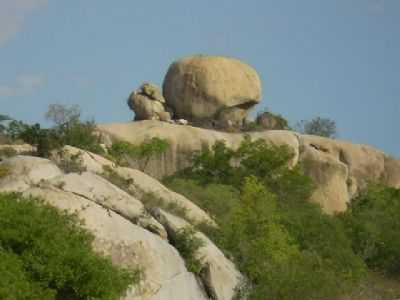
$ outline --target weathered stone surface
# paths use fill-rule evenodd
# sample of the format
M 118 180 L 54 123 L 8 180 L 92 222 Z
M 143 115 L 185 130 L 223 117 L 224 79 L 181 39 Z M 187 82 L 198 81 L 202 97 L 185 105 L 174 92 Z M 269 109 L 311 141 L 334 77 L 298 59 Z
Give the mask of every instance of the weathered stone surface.
M 212 146 L 217 140 L 225 140 L 228 147 L 237 148 L 240 144 L 244 137 L 244 134 L 238 133 L 229 133 L 189 126 L 183 126 L 156 121 L 143 121 L 139 122 L 130 122 L 124 123 L 102 124 L 97 126 L 108 144 L 116 140 L 124 140 L 135 144 L 139 144 L 149 138 L 156 137 L 167 139 L 171 145 L 164 155 L 151 160 L 146 167 L 145 172 L 155 178 L 159 179 L 167 175 L 172 175 L 177 171 L 189 166 L 189 158 L 194 151 L 201 150 L 203 145 Z M 269 131 L 255 132 L 247 133 L 254 139 L 261 138 L 277 145 L 287 145 L 294 154 L 291 165 L 297 164 L 299 153 L 299 143 L 297 134 L 289 131 Z
M 308 135 L 303 135 L 289 131 L 281 130 L 253 132 L 248 134 L 254 139 L 260 138 L 277 145 L 288 145 L 295 155 L 290 164 L 293 166 L 302 161 L 307 161 L 309 166 L 308 173 L 317 183 L 317 189 L 313 199 L 320 204 L 325 211 L 331 213 L 344 210 L 347 202 L 359 192 L 364 189 L 369 182 L 380 181 L 394 187 L 400 187 L 400 161 L 386 155 L 381 151 L 365 145 L 358 145 L 343 141 Z M 99 125 L 99 130 L 108 138 L 110 143 L 113 139 L 119 139 L 138 144 L 144 141 L 146 137 L 150 138 L 155 136 L 168 139 L 171 146 L 165 155 L 151 161 L 145 171 L 154 177 L 161 178 L 166 175 L 170 175 L 189 166 L 188 154 L 201 149 L 203 145 L 211 146 L 218 140 L 225 140 L 227 147 L 237 148 L 243 139 L 243 134 L 237 133 L 227 133 L 188 126 L 182 126 L 154 121 L 144 121 L 142 122 L 111 124 Z
M 211 298 L 217 300 L 231 300 L 235 293 L 235 289 L 239 284 L 242 278 L 242 276 L 231 261 L 229 261 L 217 247 L 201 232 L 198 232 L 194 235 L 203 242 L 203 246 L 199 248 L 196 254 L 197 258 L 203 263 L 205 268 L 202 272 L 202 279 L 208 290 L 211 294 Z M 186 227 L 190 226 L 187 222 L 160 209 L 155 209 L 152 214 L 158 221 L 164 225 L 168 232 L 168 234 L 174 236 L 178 232 Z
M 334 140 L 322 137 L 309 135 L 300 135 L 301 145 L 311 146 L 312 147 L 320 152 L 325 153 L 337 161 L 346 165 L 348 169 L 348 178 L 343 178 L 343 180 L 348 181 L 349 187 L 349 193 L 352 198 L 358 190 L 359 191 L 365 188 L 369 182 L 377 182 L 384 178 L 385 174 L 385 159 L 386 155 L 383 152 L 366 145 L 360 145 L 338 140 Z
M 118 167 L 113 170 L 123 178 L 132 180 L 132 184 L 130 184 L 130 190 L 139 200 L 146 193 L 151 193 L 158 197 L 167 204 L 174 204 L 186 210 L 188 218 L 195 223 L 200 223 L 205 222 L 210 224 L 214 224 L 214 221 L 202 209 L 183 196 L 170 190 L 155 179 L 144 173 L 138 170 L 122 167 Z
M 1 166 L 8 169 L 10 173 L 7 177 L 0 179 L 0 192 L 21 192 L 27 189 L 32 185 L 36 185 L 46 180 L 62 175 L 62 171 L 52 162 L 49 160 L 41 158 L 29 156 L 16 156 L 5 160 L 0 163 Z
M 163 103 L 165 103 L 165 100 L 162 94 L 162 92 L 160 88 L 155 84 L 147 82 L 145 83 L 143 83 L 139 89 L 139 92 L 144 95 L 148 96 L 149 98 L 157 101 Z
M 138 170 L 134 169 L 116 166 L 114 163 L 99 155 L 70 146 L 66 146 L 60 151 L 54 153 L 53 158 L 56 162 L 74 155 L 78 154 L 82 165 L 86 170 L 93 173 L 102 174 L 104 171 L 104 167 L 108 167 L 121 177 L 132 182 L 129 186 L 129 192 L 138 199 L 141 199 L 144 194 L 151 193 L 158 197 L 167 204 L 175 204 L 180 207 L 185 209 L 190 220 L 196 223 L 206 222 L 214 225 L 214 221 L 199 207 L 183 196 L 170 190 L 158 181 L 146 174 Z M 91 181 L 95 180 L 90 189 L 94 189 L 94 184 L 104 182 L 104 179 L 98 177 L 92 174 L 91 175 L 84 173 L 83 177 L 90 177 Z M 80 178 L 78 174 L 74 174 L 65 177 L 70 178 L 74 178 L 75 183 L 79 182 Z M 59 178 L 55 178 L 56 184 L 62 184 L 65 179 Z M 108 199 L 115 196 L 108 195 Z M 104 186 L 109 187 L 108 182 Z M 144 207 L 140 204 L 140 210 Z M 126 192 L 122 193 L 126 196 Z M 86 182 L 88 178 L 85 179 Z
M 236 59 L 219 56 L 196 55 L 178 60 L 170 66 L 164 80 L 163 87 L 163 93 L 168 106 L 172 107 L 177 118 L 182 118 L 194 122 L 206 119 L 215 119 L 219 112 L 228 108 L 237 108 L 246 112 L 253 106 L 259 102 L 261 98 L 261 82 L 257 73 L 252 67 Z
M 184 262 L 175 249 L 163 239 L 133 224 L 126 219 L 112 211 L 108 211 L 92 201 L 72 193 L 63 191 L 53 187 L 47 188 L 33 188 L 26 190 L 24 194 L 43 198 L 50 204 L 62 210 L 66 210 L 72 213 L 77 213 L 78 217 L 84 221 L 84 226 L 95 236 L 94 247 L 97 252 L 111 257 L 113 263 L 122 267 L 139 268 L 144 272 L 143 282 L 139 286 L 131 287 L 124 298 L 125 300 L 207 300 L 205 293 L 193 274 L 189 273 L 185 267 Z
M 167 121 L 171 119 L 171 113 L 166 110 L 164 97 L 163 97 L 160 89 L 154 84 L 148 83 L 143 83 L 136 91 L 132 92 L 128 99 L 128 105 L 135 113 L 135 120 L 158 120 Z
M 347 184 L 348 174 L 348 169 L 346 165 L 326 153 L 319 151 L 313 147 L 308 146 L 304 146 L 303 150 L 300 155 L 300 159 L 305 167 L 305 174 L 313 178 L 317 186 L 315 191 L 312 196 L 311 201 L 318 203 L 324 208 L 325 212 L 332 213 L 346 210 L 348 204 L 350 200 Z
M 66 145 L 60 150 L 53 151 L 51 156 L 51 160 L 58 164 L 63 160 L 70 160 L 72 157 L 77 156 L 81 165 L 87 171 L 100 174 L 104 172 L 104 167 L 113 167 L 116 165 L 109 160 L 101 156 L 88 151 L 77 148 L 72 146 Z
M 96 174 L 88 172 L 81 173 L 83 174 L 72 173 L 56 177 L 50 180 L 49 183 L 65 191 L 78 195 L 94 202 L 100 205 L 106 209 L 111 210 L 119 214 L 128 220 L 138 224 L 147 229 L 158 234 L 165 239 L 166 233 L 163 227 L 155 220 L 147 215 L 143 205 L 140 201 Z
M 131 109 L 135 112 L 135 120 L 160 120 L 159 114 L 165 111 L 163 104 L 160 102 L 151 100 L 146 96 L 141 94 L 133 93 L 129 99 L 129 105 Z
M 4 144 L 0 145 L 0 151 L 11 149 L 17 154 L 30 154 L 36 151 L 36 147 L 33 146 L 28 144 Z

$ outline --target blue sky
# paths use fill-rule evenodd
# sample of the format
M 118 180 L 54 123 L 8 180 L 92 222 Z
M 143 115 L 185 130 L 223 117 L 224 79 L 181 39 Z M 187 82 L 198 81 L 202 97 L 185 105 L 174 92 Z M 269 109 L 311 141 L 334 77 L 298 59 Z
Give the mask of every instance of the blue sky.
M 95 118 L 97 122 L 129 121 L 133 117 L 126 104 L 127 95 L 143 81 L 151 81 L 161 84 L 169 64 L 180 57 L 197 53 L 225 55 L 238 58 L 252 65 L 259 73 L 263 82 L 263 100 L 257 109 L 268 108 L 287 117 L 291 123 L 319 115 L 336 120 L 340 138 L 374 146 L 400 158 L 400 0 L 394 0 L 256 0 L 239 1 L 215 0 L 171 0 L 165 1 L 143 0 L 0 0 L 0 112 L 28 122 L 44 122 L 44 113 L 49 103 L 79 104 L 87 118 Z

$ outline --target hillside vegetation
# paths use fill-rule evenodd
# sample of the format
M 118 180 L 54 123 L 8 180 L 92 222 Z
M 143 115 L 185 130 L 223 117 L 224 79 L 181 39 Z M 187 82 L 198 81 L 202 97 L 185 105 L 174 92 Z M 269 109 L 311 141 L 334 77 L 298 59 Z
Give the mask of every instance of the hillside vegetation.
M 399 275 L 400 269 L 398 265 L 400 254 L 399 238 L 400 190 L 379 185 L 373 185 L 353 200 L 349 210 L 343 214 L 331 216 L 324 214 L 318 206 L 307 201 L 313 189 L 312 180 L 304 175 L 300 167 L 291 169 L 287 166 L 292 154 L 287 148 L 269 145 L 262 140 L 254 140 L 246 139 L 237 151 L 229 150 L 222 141 L 214 145 L 212 149 L 204 149 L 193 157 L 193 167 L 165 180 L 165 184 L 170 188 L 186 196 L 214 216 L 219 225 L 218 231 L 206 225 L 199 226 L 229 255 L 233 256 L 234 260 L 247 279 L 239 291 L 239 295 L 249 295 L 250 299 L 331 299 L 336 296 L 350 293 L 362 286 L 370 277 L 369 272 L 374 271 L 390 277 Z
M 73 215 L 61 212 L 37 199 L 30 198 L 26 199 L 17 194 L 0 194 L 0 299 L 9 300 L 19 299 L 40 300 L 64 299 L 73 300 L 82 300 L 86 299 L 109 300 L 116 299 L 123 294 L 129 285 L 138 282 L 139 274 L 138 270 L 126 270 L 115 267 L 108 258 L 104 258 L 94 253 L 91 247 L 93 236 L 81 227 L 78 219 Z
M 192 154 L 190 167 L 164 179 L 165 186 L 185 196 L 207 212 L 217 224 L 201 223 L 180 231 L 167 241 L 180 252 L 189 271 L 202 278 L 205 268 L 196 253 L 204 244 L 195 237 L 196 230 L 202 231 L 231 259 L 244 276 L 236 291 L 236 299 L 262 300 L 359 299 L 397 299 L 400 295 L 400 190 L 374 182 L 353 198 L 346 212 L 330 215 L 323 212 L 320 206 L 309 200 L 317 184 L 305 174 L 305 167 L 300 163 L 293 167 L 289 166 L 294 154 L 288 146 L 271 144 L 262 139 L 252 139 L 247 135 L 235 151 L 221 141 Z M 0 272 L 0 298 L 8 300 L 21 299 L 48 299 L 89 300 L 118 299 L 130 284 L 139 282 L 139 271 L 115 268 L 109 259 L 98 256 L 90 249 L 94 237 L 81 227 L 77 218 L 46 205 L 39 199 L 23 198 L 18 194 L 0 194 Z M 93 122 L 82 122 L 77 111 L 64 111 L 65 118 L 56 118 L 58 111 L 56 106 L 53 111 L 55 125 L 48 129 L 13 121 L 2 129 L 9 141 L 22 140 L 37 147 L 37 156 L 47 157 L 67 144 L 105 156 L 118 165 L 129 165 L 130 160 L 136 160 L 140 169 L 145 170 L 151 157 L 162 155 L 170 146 L 167 140 L 154 137 L 136 145 L 123 141 L 116 141 L 108 147 L 104 146 Z M 144 205 L 143 215 L 149 217 L 155 208 L 161 208 L 186 219 L 187 210 L 172 202 L 165 204 L 158 194 L 144 193 L 140 199 Z M 103 167 L 102 177 L 136 197 L 132 190 L 138 186 L 133 179 L 123 177 L 111 167 Z M 66 173 L 81 173 L 87 170 L 78 156 L 62 159 L 57 165 Z M 0 181 L 13 171 L 1 166 Z M 7 150 L 3 157 L 16 155 Z

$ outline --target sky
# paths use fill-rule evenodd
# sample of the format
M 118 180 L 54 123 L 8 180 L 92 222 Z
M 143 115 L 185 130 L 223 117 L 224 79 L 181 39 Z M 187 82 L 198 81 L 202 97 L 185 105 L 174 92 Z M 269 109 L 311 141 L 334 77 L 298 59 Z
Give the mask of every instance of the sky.
M 39 122 L 45 124 L 44 115 L 49 104 L 56 103 L 70 105 L 79 103 L 85 118 L 94 118 L 98 123 L 131 121 L 133 114 L 126 104 L 127 96 L 145 80 L 161 85 L 169 65 L 179 58 L 194 54 L 223 55 L 238 58 L 254 67 L 263 81 L 263 98 L 256 111 L 266 108 L 287 118 L 291 124 L 318 116 L 336 120 L 340 139 L 373 146 L 400 158 L 400 0 L 248 0 L 244 1 L 226 0 L 144 0 L 0 0 L 0 112 L 30 123 Z

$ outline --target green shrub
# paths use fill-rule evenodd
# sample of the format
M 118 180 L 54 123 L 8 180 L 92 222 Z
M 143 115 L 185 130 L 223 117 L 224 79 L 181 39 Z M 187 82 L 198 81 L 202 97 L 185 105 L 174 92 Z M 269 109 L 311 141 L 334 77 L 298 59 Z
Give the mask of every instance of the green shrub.
M 218 217 L 221 223 L 225 222 L 221 218 L 228 216 L 231 209 L 239 202 L 239 190 L 234 187 L 229 185 L 213 183 L 204 185 L 193 179 L 187 179 L 175 176 L 164 180 L 164 184 L 170 189 L 178 193 L 183 195 L 204 209 L 210 216 Z
M 57 153 L 58 158 L 57 162 L 57 166 L 66 173 L 81 173 L 86 171 L 88 169 L 83 165 L 82 156 L 81 158 L 82 154 L 83 153 L 79 152 L 75 154 L 69 154 L 62 150 L 59 150 Z
M 0 194 L 0 257 L 0 270 L 9 270 L 0 277 L 0 292 L 6 295 L 4 299 L 59 299 L 82 300 L 96 299 L 101 300 L 119 299 L 129 285 L 138 281 L 138 270 L 132 271 L 115 268 L 110 259 L 101 257 L 93 252 L 91 246 L 94 237 L 81 227 L 77 218 L 64 212 L 59 211 L 33 198 L 23 199 L 18 194 Z M 19 292 L 22 297 L 15 297 Z M 15 295 L 13 290 L 18 290 Z
M 369 267 L 393 275 L 400 275 L 400 189 L 391 188 L 380 185 L 371 185 L 367 190 L 352 200 L 351 204 L 348 209 L 341 217 L 345 225 L 348 234 L 352 241 L 352 245 L 355 252 L 363 258 Z
M 120 175 L 113 169 L 109 166 L 103 166 L 103 172 L 101 176 L 111 183 L 128 193 L 132 194 L 131 187 L 134 183 L 133 179 L 129 178 L 125 178 Z M 132 196 L 136 196 L 138 195 L 134 195 Z
M 128 160 L 131 159 L 135 160 L 138 164 L 139 169 L 143 172 L 146 168 L 151 158 L 159 156 L 166 152 L 170 146 L 168 140 L 156 137 L 152 137 L 154 138 L 144 140 L 142 144 L 136 145 L 123 141 L 118 141 L 112 144 L 110 148 L 108 149 L 108 153 L 113 159 L 117 164 L 128 165 Z
M 202 223 L 198 228 L 209 235 L 229 257 L 232 257 L 247 279 L 238 295 L 239 299 L 247 294 L 252 299 L 265 299 L 266 295 L 271 299 L 326 299 L 349 290 L 360 282 L 365 275 L 366 271 L 364 263 L 353 251 L 343 225 L 336 217 L 325 215 L 319 206 L 310 203 L 309 198 L 315 188 L 311 179 L 303 174 L 301 166 L 289 168 L 289 163 L 293 155 L 288 147 L 268 145 L 264 140 L 252 141 L 249 137 L 245 139 L 236 151 L 228 150 L 222 142 L 195 155 L 193 167 L 166 180 L 167 186 L 178 192 L 182 193 L 201 207 L 214 215 L 219 227 L 215 229 Z M 241 187 L 240 196 L 236 191 Z
M 235 151 L 227 147 L 223 141 L 218 141 L 209 149 L 205 147 L 193 156 L 193 165 L 178 176 L 195 179 L 204 184 L 215 183 L 229 185 L 236 187 L 240 187 L 246 177 L 250 176 L 254 176 L 261 180 L 265 186 L 282 198 L 293 201 L 296 199 L 306 199 L 310 196 L 314 189 L 313 181 L 308 177 L 303 175 L 301 166 L 297 166 L 293 168 L 288 167 L 293 156 L 293 153 L 288 146 L 284 145 L 279 146 L 268 144 L 265 140 L 259 139 L 254 141 L 246 135 L 239 148 Z
M 192 160 L 193 166 L 189 169 L 185 170 L 184 174 L 205 184 L 210 183 L 221 183 L 230 184 L 234 179 L 234 169 L 232 165 L 232 161 L 234 157 L 235 152 L 226 146 L 224 141 L 217 141 L 210 150 L 207 146 L 203 146 L 202 150 L 194 153 Z
M 126 156 L 131 157 L 131 156 L 135 156 L 137 151 L 135 146 L 132 144 L 128 142 L 122 141 L 117 141 L 112 144 L 110 148 L 108 148 L 108 153 L 111 158 L 119 165 L 126 165 Z
M 196 231 L 191 227 L 185 227 L 174 234 L 171 241 L 174 246 L 179 252 L 182 257 L 185 261 L 185 264 L 188 270 L 189 271 L 195 274 L 200 274 L 203 268 L 203 265 L 200 259 L 196 257 L 196 254 L 199 249 L 204 246 L 203 241 L 195 235 Z
M 0 272 L 1 276 L 0 281 L 0 299 L 7 300 L 11 300 L 28 299 L 32 300 L 55 299 L 56 294 L 54 290 L 44 288 L 39 284 L 41 283 L 32 281 L 29 275 L 25 270 L 22 260 L 16 254 L 6 251 L 0 247 Z
M 306 134 L 322 136 L 322 137 L 333 138 L 337 137 L 337 131 L 336 122 L 328 118 L 327 118 L 316 117 L 309 121 L 305 120 L 300 121 L 295 125 L 296 129 L 302 133 Z
M 72 146 L 98 154 L 103 154 L 105 153 L 104 149 L 100 146 L 101 140 L 100 136 L 96 134 L 96 124 L 92 121 L 80 122 L 80 121 L 69 125 L 58 128 L 58 131 L 61 137 L 61 145 L 68 145 Z
M 264 299 L 267 295 L 272 299 L 322 299 L 348 291 L 362 279 L 365 273 L 363 262 L 352 252 L 350 241 L 348 240 L 340 223 L 332 217 L 323 214 L 318 207 L 304 203 L 288 210 L 288 204 L 282 205 L 277 196 L 266 189 L 262 182 L 254 177 L 249 177 L 245 181 L 239 203 L 225 223 L 220 225 L 222 229 L 222 246 L 226 251 L 231 253 L 240 269 L 247 277 L 249 281 L 251 299 Z
M 47 129 L 41 128 L 40 124 L 29 125 L 19 121 L 11 121 L 6 129 L 7 135 L 13 140 L 21 140 L 37 147 L 37 155 L 41 157 L 49 157 L 52 151 L 61 148 L 66 145 L 72 146 L 98 154 L 104 154 L 104 150 L 100 145 L 100 141 L 101 137 L 96 134 L 96 123 L 89 121 L 84 122 L 79 119 L 80 113 L 79 109 L 74 106 L 70 108 L 58 105 L 50 105 L 49 110 L 45 116 L 54 122 L 55 126 Z

